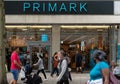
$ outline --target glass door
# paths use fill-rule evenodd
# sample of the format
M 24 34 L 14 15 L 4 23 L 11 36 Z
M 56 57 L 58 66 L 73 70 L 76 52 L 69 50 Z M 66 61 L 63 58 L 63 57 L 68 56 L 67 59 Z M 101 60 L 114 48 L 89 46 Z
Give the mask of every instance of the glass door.
M 50 67 L 51 67 L 50 63 L 51 55 L 51 44 L 50 43 L 46 43 L 40 42 L 34 41 L 36 42 L 28 42 L 27 49 L 29 51 L 30 51 L 31 60 L 31 64 L 37 63 L 38 59 L 38 56 L 41 56 L 39 55 L 43 56 L 43 60 L 44 68 L 46 71 L 50 71 Z
M 45 70 L 49 70 L 50 68 L 50 46 L 48 45 L 41 45 L 40 48 L 40 53 L 43 57 L 43 62 Z

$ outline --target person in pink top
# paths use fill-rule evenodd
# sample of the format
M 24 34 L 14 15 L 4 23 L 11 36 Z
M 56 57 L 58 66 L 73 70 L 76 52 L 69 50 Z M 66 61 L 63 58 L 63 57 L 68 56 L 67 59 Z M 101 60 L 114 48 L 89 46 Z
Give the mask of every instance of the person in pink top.
M 18 55 L 19 51 L 19 48 L 17 47 L 15 48 L 14 49 L 14 50 L 11 55 L 11 72 L 13 76 L 13 78 L 10 82 L 10 84 L 17 84 L 17 83 L 19 72 L 22 67 L 22 65 Z

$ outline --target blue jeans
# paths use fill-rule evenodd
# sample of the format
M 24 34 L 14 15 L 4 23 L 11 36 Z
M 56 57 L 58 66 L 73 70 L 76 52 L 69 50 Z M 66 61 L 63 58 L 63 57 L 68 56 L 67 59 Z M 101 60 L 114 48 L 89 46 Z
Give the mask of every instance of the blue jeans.
M 16 80 L 18 80 L 19 70 L 11 70 L 12 75 L 13 73 L 14 80 L 18 81 Z

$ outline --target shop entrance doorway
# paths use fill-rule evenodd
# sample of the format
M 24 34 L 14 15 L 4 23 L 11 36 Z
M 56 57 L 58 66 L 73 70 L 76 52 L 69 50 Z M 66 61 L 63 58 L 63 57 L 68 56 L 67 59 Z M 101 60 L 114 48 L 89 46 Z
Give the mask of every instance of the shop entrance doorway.
M 45 42 L 35 41 L 28 41 L 27 44 L 27 50 L 30 51 L 31 60 L 31 64 L 33 64 L 37 62 L 39 58 L 37 57 L 41 55 L 43 58 L 44 67 L 46 71 L 50 71 L 50 67 L 51 65 L 50 61 L 51 57 L 51 44 L 52 43 L 48 42 L 43 43 Z
M 105 51 L 107 55 L 106 58 L 107 61 L 110 62 L 110 56 L 117 54 L 115 50 L 114 54 L 112 49 L 116 50 L 115 49 L 117 48 L 113 47 L 116 45 L 117 41 L 117 28 L 115 27 L 110 26 L 112 25 L 76 25 L 78 26 L 74 25 L 64 25 L 63 27 L 62 25 L 61 32 L 61 49 L 65 50 L 70 58 L 71 58 L 71 68 L 75 70 L 76 70 L 76 55 L 77 53 L 75 52 L 79 51 L 82 57 L 82 62 L 81 66 L 85 69 L 88 70 L 92 68 L 93 66 L 93 61 L 94 63 L 92 56 L 93 52 L 97 49 L 99 49 Z

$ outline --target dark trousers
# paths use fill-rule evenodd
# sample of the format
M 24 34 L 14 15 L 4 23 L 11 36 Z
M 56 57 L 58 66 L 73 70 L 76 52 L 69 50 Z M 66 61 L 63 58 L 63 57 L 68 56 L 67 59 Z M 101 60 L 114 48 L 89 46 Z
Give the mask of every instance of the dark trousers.
M 72 81 L 71 73 L 69 71 L 69 79 Z
M 57 82 L 57 84 L 69 84 L 69 80 L 59 80 L 61 81 Z
M 37 74 L 38 76 L 40 72 L 42 72 L 45 78 L 46 79 L 47 79 L 44 69 L 40 70 L 38 70 Z
M 53 69 L 53 70 L 51 74 L 51 77 L 55 72 L 56 70 L 57 74 L 57 77 L 59 75 L 58 68 L 56 67 L 54 68 Z

